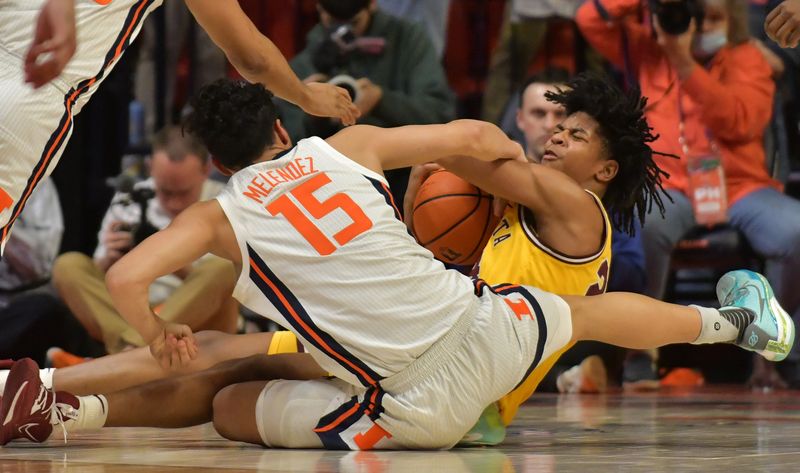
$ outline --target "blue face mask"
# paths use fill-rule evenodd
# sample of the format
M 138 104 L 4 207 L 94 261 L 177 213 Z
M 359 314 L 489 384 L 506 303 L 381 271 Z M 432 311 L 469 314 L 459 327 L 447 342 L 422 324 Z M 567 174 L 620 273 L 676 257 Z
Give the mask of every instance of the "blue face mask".
M 705 58 L 712 56 L 717 53 L 720 49 L 726 45 L 728 41 L 726 32 L 722 31 L 712 31 L 712 32 L 700 34 L 696 40 L 694 46 L 694 51 L 697 56 Z

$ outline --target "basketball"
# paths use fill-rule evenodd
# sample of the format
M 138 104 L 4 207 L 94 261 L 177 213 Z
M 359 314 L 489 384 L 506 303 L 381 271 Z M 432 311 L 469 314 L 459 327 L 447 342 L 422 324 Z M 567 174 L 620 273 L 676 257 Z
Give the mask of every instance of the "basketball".
M 458 265 L 470 265 L 477 262 L 498 220 L 492 213 L 492 196 L 448 171 L 441 170 L 433 173 L 423 182 L 415 199 L 412 217 L 415 236 L 420 244 L 429 250 L 441 261 Z

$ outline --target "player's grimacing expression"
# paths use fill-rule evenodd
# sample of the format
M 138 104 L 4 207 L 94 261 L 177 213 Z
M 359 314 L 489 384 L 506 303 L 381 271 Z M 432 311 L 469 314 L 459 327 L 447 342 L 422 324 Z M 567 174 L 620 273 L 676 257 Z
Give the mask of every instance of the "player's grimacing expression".
M 576 112 L 570 115 L 555 127 L 552 135 L 544 147 L 541 164 L 562 171 L 586 187 L 587 183 L 594 181 L 599 176 L 610 176 L 609 181 L 616 173 L 616 163 L 608 158 L 608 151 L 598 123 L 594 118 L 584 112 Z

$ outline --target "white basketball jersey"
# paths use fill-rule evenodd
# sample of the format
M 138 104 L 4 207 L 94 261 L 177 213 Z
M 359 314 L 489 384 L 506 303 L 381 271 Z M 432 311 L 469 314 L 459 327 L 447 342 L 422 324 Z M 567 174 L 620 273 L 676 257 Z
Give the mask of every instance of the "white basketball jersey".
M 391 197 L 384 177 L 354 162 L 316 136 L 302 141 L 285 155 L 271 161 L 251 165 L 232 176 L 226 188 L 217 198 L 232 226 L 242 253 L 243 266 L 233 296 L 247 307 L 275 321 L 296 334 L 324 369 L 354 384 L 371 385 L 403 369 L 443 335 L 466 310 L 476 310 L 479 303 L 471 280 L 455 271 L 447 270 L 410 236 Z
M 39 182 L 51 173 L 59 161 L 73 128 L 73 116 L 78 113 L 108 75 L 140 31 L 146 16 L 161 4 L 163 0 L 75 0 L 75 13 L 77 44 L 76 52 L 59 77 L 37 90 L 24 83 L 23 60 L 32 42 L 37 19 L 44 0 L 0 0 L 0 253 L 8 238 L 15 219 L 19 217 L 27 200 Z

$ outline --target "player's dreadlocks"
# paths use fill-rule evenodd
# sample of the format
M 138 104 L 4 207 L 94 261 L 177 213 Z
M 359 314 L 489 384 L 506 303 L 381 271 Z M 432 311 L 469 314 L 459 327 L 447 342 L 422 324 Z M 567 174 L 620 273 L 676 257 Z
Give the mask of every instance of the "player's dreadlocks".
M 632 235 L 635 231 L 635 215 L 643 225 L 646 215 L 655 203 L 663 217 L 664 213 L 662 176 L 669 177 L 653 160 L 653 155 L 674 156 L 653 151 L 648 144 L 656 140 L 658 136 L 654 135 L 644 116 L 644 110 L 647 99 L 641 96 L 637 86 L 625 93 L 606 79 L 594 74 L 581 74 L 568 81 L 564 89 L 559 88 L 557 92 L 548 92 L 544 95 L 549 101 L 560 104 L 565 108 L 568 115 L 583 111 L 599 123 L 599 132 L 604 139 L 609 158 L 619 162 L 618 174 L 610 183 L 603 199 L 604 203 L 613 213 L 612 221 L 615 227 Z

